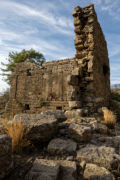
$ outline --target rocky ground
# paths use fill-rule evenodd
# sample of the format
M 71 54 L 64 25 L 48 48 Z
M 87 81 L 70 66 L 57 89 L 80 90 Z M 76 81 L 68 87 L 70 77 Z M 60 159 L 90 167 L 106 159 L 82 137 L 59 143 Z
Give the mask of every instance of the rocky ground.
M 120 125 L 116 123 L 116 127 L 112 129 L 109 128 L 103 123 L 98 119 L 94 117 L 80 117 L 79 115 L 80 111 L 74 111 L 69 111 L 65 113 L 57 110 L 58 111 L 48 111 L 33 115 L 25 114 L 16 115 L 13 119 L 19 120 L 20 118 L 24 125 L 26 134 L 25 135 L 27 139 L 31 142 L 31 145 L 23 150 L 21 153 L 12 154 L 11 149 L 11 140 L 8 136 L 4 135 L 0 135 L 0 179 L 9 180 L 80 180 L 84 179 L 97 180 L 120 180 Z

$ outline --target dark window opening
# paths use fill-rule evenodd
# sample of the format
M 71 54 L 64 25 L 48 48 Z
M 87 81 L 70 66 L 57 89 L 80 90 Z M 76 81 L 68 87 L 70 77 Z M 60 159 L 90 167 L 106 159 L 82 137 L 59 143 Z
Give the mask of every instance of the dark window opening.
M 104 76 L 109 72 L 109 68 L 105 63 L 103 66 L 103 72 Z
M 58 106 L 57 105 L 56 110 L 62 110 L 62 106 Z
M 31 69 L 27 69 L 27 76 L 31 76 L 32 74 L 32 70 Z
M 30 108 L 29 104 L 25 104 L 25 110 L 30 110 Z

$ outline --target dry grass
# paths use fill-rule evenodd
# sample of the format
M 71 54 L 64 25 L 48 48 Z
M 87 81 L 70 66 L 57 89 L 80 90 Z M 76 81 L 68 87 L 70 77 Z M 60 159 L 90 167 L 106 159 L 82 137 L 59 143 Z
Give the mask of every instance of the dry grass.
M 18 152 L 18 151 L 20 152 L 22 148 L 23 141 L 24 127 L 23 123 L 19 120 L 19 121 L 14 120 L 10 121 L 9 121 L 5 119 L 1 119 L 1 122 L 5 129 L 7 135 L 11 137 L 12 139 L 12 151 L 14 152 Z
M 113 112 L 108 109 L 104 107 L 103 110 L 104 117 L 104 121 L 107 126 L 113 128 L 111 127 L 115 127 L 116 121 L 116 116 Z

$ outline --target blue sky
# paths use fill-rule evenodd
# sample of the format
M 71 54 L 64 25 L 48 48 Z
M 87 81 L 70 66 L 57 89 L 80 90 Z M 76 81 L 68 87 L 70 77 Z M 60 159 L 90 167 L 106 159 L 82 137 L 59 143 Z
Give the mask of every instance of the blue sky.
M 38 51 L 44 54 L 45 58 L 48 60 L 52 60 L 63 59 L 69 57 L 74 57 L 75 53 L 74 42 L 74 32 L 72 12 L 75 6 L 79 5 L 79 6 L 83 7 L 89 4 L 94 3 L 98 18 L 106 38 L 107 42 L 110 62 L 111 70 L 111 84 L 120 83 L 120 21 L 120 0 L 73 0 L 19 0 L 0 0 L 0 62 L 7 62 L 8 53 L 12 51 L 21 51 L 24 47 L 24 49 L 28 49 L 33 48 Z M 4 90 L 7 86 L 2 79 L 0 75 L 0 92 Z

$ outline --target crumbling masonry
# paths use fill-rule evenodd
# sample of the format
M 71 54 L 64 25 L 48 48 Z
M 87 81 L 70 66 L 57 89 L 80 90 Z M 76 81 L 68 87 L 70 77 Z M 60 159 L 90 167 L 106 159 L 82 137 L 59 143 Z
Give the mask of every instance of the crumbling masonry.
M 110 74 L 108 54 L 106 42 L 103 33 L 97 19 L 93 4 L 81 9 L 79 6 L 75 7 L 73 14 L 75 30 L 75 38 L 74 45 L 75 43 L 76 53 L 75 58 L 56 61 L 47 62 L 40 66 L 27 62 L 17 64 L 16 68 L 14 72 L 11 76 L 11 85 L 10 98 L 8 103 L 6 107 L 6 111 L 14 114 L 22 112 L 34 113 L 42 111 L 46 109 L 61 109 L 65 110 L 70 109 L 76 109 L 87 108 L 92 113 L 97 112 L 100 107 L 109 105 L 110 85 Z

